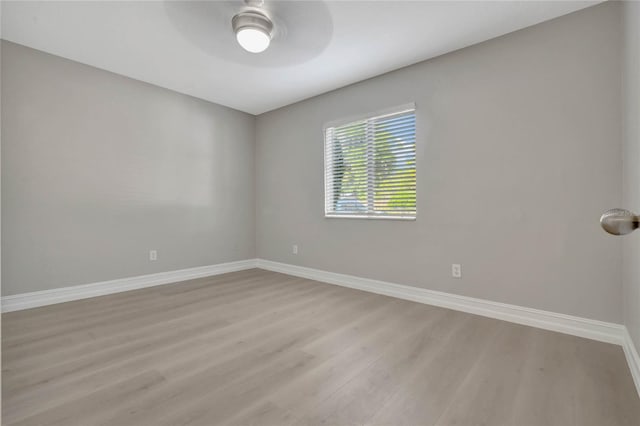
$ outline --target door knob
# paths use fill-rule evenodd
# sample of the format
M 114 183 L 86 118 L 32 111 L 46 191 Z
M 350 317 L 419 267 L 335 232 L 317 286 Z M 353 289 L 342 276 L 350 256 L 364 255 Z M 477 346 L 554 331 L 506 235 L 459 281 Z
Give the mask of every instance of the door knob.
M 630 233 L 640 227 L 640 217 L 629 210 L 614 208 L 603 213 L 600 219 L 600 223 L 603 229 L 607 232 L 614 235 L 625 235 Z

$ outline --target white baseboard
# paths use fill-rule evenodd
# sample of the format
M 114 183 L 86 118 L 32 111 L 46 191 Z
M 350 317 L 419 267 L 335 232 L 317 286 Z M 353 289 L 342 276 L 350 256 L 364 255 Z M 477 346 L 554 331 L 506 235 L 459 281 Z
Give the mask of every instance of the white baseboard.
M 484 316 L 553 331 L 620 345 L 624 345 L 626 328 L 622 325 L 513 305 L 414 287 L 330 272 L 266 260 L 257 259 L 257 268 L 269 270 L 379 294 Z
M 626 358 L 637 390 L 640 396 L 640 356 L 637 351 L 636 347 L 627 329 L 625 327 L 624 334 L 624 338 L 623 347 Z
M 188 280 L 198 278 L 254 268 L 259 268 L 398 298 L 480 315 L 516 323 L 621 345 L 630 348 L 626 352 L 638 355 L 633 346 L 625 343 L 630 340 L 624 326 L 616 324 L 518 306 L 420 288 L 309 268 L 260 259 L 249 259 L 239 261 L 139 276 L 2 297 L 1 302 L 3 312 L 8 312 L 92 297 Z M 640 375 L 636 367 L 636 376 Z
M 74 286 L 1 297 L 2 312 L 9 312 L 76 300 L 154 286 L 168 284 L 198 278 L 249 269 L 256 267 L 256 259 L 245 260 L 185 269 L 106 281 Z
M 525 325 L 619 345 L 623 347 L 635 385 L 640 396 L 640 357 L 626 328 L 622 325 L 502 303 L 386 282 L 260 259 L 250 259 L 239 261 L 152 274 L 42 291 L 1 297 L 2 312 L 9 312 L 149 287 L 254 268 L 258 268 L 393 297 L 446 308 Z

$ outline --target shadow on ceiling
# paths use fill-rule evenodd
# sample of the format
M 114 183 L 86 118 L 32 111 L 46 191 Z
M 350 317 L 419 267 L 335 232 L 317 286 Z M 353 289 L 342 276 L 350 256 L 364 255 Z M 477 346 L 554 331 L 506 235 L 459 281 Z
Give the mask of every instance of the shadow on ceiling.
M 265 52 L 254 54 L 247 52 L 238 45 L 231 27 L 231 18 L 246 6 L 243 1 L 164 1 L 164 7 L 171 23 L 186 39 L 209 55 L 228 61 L 257 67 L 286 67 L 304 63 L 320 55 L 330 42 L 333 32 L 333 25 L 331 15 L 325 2 L 321 1 L 272 1 L 266 0 L 263 8 L 274 22 L 274 32 L 271 45 Z

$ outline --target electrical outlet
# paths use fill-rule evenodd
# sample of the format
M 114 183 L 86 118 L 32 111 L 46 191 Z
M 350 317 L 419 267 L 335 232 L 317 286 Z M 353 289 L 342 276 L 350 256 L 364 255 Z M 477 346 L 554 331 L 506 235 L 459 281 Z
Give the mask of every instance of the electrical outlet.
M 157 250 L 150 250 L 149 253 L 149 260 L 152 261 L 156 261 L 157 259 Z
M 292 254 L 297 255 L 298 253 L 298 245 L 295 245 L 295 243 L 292 247 Z
M 462 274 L 461 265 L 459 264 L 452 264 L 451 269 L 451 274 L 453 278 L 461 278 Z

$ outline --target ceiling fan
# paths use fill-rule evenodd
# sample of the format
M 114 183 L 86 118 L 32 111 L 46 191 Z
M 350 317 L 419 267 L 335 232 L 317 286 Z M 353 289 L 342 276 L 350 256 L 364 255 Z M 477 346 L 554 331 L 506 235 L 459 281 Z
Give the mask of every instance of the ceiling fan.
M 162 1 L 168 17 L 178 32 L 206 54 L 232 62 L 254 67 L 269 68 L 277 68 L 298 65 L 313 59 L 322 53 L 332 39 L 333 29 L 333 21 L 327 2 L 322 0 L 307 0 L 303 1 L 281 0 L 229 0 L 225 1 Z
M 236 35 L 237 42 L 247 51 L 253 53 L 259 53 L 264 51 L 269 47 L 271 40 L 274 26 L 272 21 L 262 7 L 265 2 L 262 0 L 245 0 L 246 7 L 232 18 L 232 28 Z

